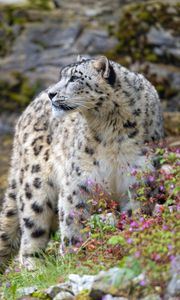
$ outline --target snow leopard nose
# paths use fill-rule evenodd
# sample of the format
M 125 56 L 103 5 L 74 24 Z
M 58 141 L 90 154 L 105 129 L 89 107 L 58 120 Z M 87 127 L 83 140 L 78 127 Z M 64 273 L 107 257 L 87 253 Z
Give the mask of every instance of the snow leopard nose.
M 57 94 L 58 93 L 50 93 L 52 92 L 48 93 L 48 95 L 51 101 Z

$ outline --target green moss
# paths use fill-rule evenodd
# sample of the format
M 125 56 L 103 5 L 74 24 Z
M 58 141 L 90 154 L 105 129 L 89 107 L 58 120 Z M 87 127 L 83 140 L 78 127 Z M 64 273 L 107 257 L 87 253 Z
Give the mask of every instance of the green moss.
M 151 62 L 157 62 L 158 60 L 158 59 L 157 55 L 153 53 L 148 53 L 150 54 L 145 55 L 146 59 Z
M 33 0 L 35 1 L 29 1 L 29 3 L 20 7 L 15 5 L 0 5 L 0 56 L 2 57 L 7 55 L 10 54 L 14 41 L 19 34 L 24 28 L 26 24 L 30 22 L 41 21 L 43 18 L 43 16 L 36 14 L 33 13 L 34 10 L 48 10 L 52 8 L 52 1 L 48 0 L 49 1 L 40 1 Z
M 115 48 L 105 54 L 111 59 L 114 60 L 127 67 L 131 67 L 132 64 L 138 62 L 139 66 L 139 71 L 145 73 L 147 78 L 152 82 L 158 91 L 161 98 L 169 100 L 172 97 L 178 95 L 178 89 L 173 88 L 170 79 L 150 73 L 148 69 L 141 68 L 144 62 L 147 62 L 155 64 L 178 65 L 178 59 L 176 59 L 171 55 L 165 52 L 158 55 L 154 50 L 154 46 L 148 42 L 147 35 L 151 28 L 157 28 L 161 27 L 171 32 L 172 35 L 177 36 L 180 34 L 180 21 L 179 17 L 180 13 L 180 4 L 165 3 L 160 0 L 158 2 L 146 0 L 140 3 L 137 3 L 124 6 L 120 16 L 119 23 L 117 30 L 113 32 L 112 28 L 110 28 L 110 34 L 115 36 L 118 40 L 118 44 Z
M 107 56 L 112 59 L 116 59 L 120 57 L 129 55 L 134 62 L 139 61 L 141 62 L 146 60 L 154 63 L 155 62 L 171 63 L 172 57 L 166 55 L 166 54 L 159 56 L 153 53 L 152 45 L 148 45 L 147 36 L 146 36 L 149 31 L 151 27 L 159 27 L 159 25 L 165 29 L 171 30 L 172 34 L 176 35 L 180 35 L 180 24 L 179 20 L 180 8 L 178 4 L 174 4 L 174 10 L 170 10 L 170 4 L 169 4 L 159 0 L 158 2 L 146 1 L 146 3 L 142 2 L 142 3 L 126 5 L 121 13 L 120 19 L 117 31 L 113 33 L 119 39 L 119 44 L 114 49 L 107 53 Z M 112 36 L 112 27 L 109 32 Z
M 1 97 L 0 102 L 0 110 L 3 111 L 20 111 L 26 107 L 28 103 L 32 100 L 34 96 L 40 89 L 40 84 L 39 82 L 35 84 L 30 84 L 28 78 L 24 77 L 22 74 L 15 72 L 17 73 L 13 73 L 14 80 L 12 84 L 6 81 L 2 80 L 0 82 Z
M 28 2 L 28 6 L 32 8 L 42 9 L 45 10 L 49 10 L 53 8 L 53 4 L 51 0 L 29 0 Z

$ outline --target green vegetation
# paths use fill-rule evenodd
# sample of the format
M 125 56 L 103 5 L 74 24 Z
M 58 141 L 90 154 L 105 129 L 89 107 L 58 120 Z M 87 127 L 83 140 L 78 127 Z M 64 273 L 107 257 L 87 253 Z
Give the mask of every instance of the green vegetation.
M 12 84 L 11 82 L 11 84 L 1 78 L 0 83 L 1 96 L 0 105 L 0 110 L 3 111 L 19 111 L 25 108 L 29 102 L 33 99 L 34 95 L 40 90 L 40 83 L 37 82 L 36 84 L 32 85 L 29 83 L 28 78 L 23 75 L 23 74 L 16 72 L 12 74 L 14 79 Z
M 39 9 L 48 10 L 52 9 L 54 7 L 53 4 L 52 0 L 29 0 L 28 3 L 28 7 L 35 9 Z
M 121 281 L 122 289 L 122 296 L 138 298 L 153 293 L 158 293 L 163 295 L 167 283 L 171 275 L 173 267 L 176 263 L 176 258 L 180 253 L 180 220 L 178 216 L 180 189 L 180 184 L 179 180 L 180 176 L 180 154 L 179 149 L 171 149 L 161 146 L 155 152 L 158 170 L 150 174 L 142 174 L 137 172 L 137 170 L 132 170 L 131 176 L 135 176 L 139 178 L 146 178 L 140 184 L 132 187 L 136 200 L 141 202 L 141 209 L 131 213 L 120 213 L 117 209 L 117 204 L 98 186 L 90 182 L 92 189 L 92 199 L 90 199 L 93 208 L 94 214 L 91 219 L 87 221 L 84 231 L 91 233 L 88 239 L 80 246 L 75 247 L 76 254 L 68 254 L 63 258 L 58 257 L 59 238 L 58 234 L 55 235 L 44 255 L 44 262 L 39 260 L 37 270 L 33 272 L 29 272 L 25 270 L 20 271 L 17 267 L 12 265 L 1 277 L 2 285 L 1 289 L 4 293 L 5 299 L 13 300 L 20 296 L 18 290 L 20 288 L 30 286 L 36 286 L 38 291 L 31 295 L 36 298 L 48 299 L 43 292 L 43 289 L 48 286 L 66 281 L 68 274 L 72 273 L 85 274 L 95 274 L 101 270 L 105 270 L 111 267 L 116 266 L 120 268 L 120 272 L 115 279 L 113 290 L 116 291 Z M 122 281 L 131 280 L 141 274 L 145 275 L 139 283 L 134 283 L 133 287 L 123 289 Z M 89 299 L 87 290 L 81 293 L 77 299 Z M 115 226 L 108 220 L 109 212 L 116 220 Z M 152 215 L 153 208 L 156 204 L 156 206 Z

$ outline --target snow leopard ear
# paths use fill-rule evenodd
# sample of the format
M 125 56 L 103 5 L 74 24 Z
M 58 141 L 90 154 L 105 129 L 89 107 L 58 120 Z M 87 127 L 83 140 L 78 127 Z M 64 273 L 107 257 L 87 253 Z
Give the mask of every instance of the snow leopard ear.
M 104 78 L 107 79 L 109 77 L 110 69 L 110 64 L 108 59 L 106 58 L 108 57 L 102 56 L 101 56 L 96 59 L 95 60 L 93 63 L 94 68 L 99 72 L 101 72 Z
M 101 73 L 103 77 L 106 81 L 107 83 L 113 87 L 116 83 L 116 74 L 114 69 L 112 63 L 110 63 L 108 59 L 104 56 L 102 56 L 94 60 L 93 65 L 96 70 Z
M 82 62 L 88 59 L 86 59 L 86 58 L 80 55 L 78 55 L 77 58 L 77 62 Z

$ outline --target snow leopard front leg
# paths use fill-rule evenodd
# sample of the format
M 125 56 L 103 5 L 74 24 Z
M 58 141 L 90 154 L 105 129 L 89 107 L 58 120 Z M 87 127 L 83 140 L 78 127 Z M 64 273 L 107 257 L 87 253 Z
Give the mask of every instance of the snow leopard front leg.
M 68 251 L 70 252 L 73 251 L 73 247 L 76 247 L 82 244 L 82 243 L 88 236 L 80 231 L 84 228 L 84 223 L 90 216 L 90 206 L 88 203 L 88 198 L 89 192 L 86 185 L 85 180 L 79 182 L 79 184 L 71 179 L 71 183 L 64 177 L 64 184 L 59 195 L 58 209 L 59 211 L 59 219 L 61 239 L 60 252 L 62 255 Z

